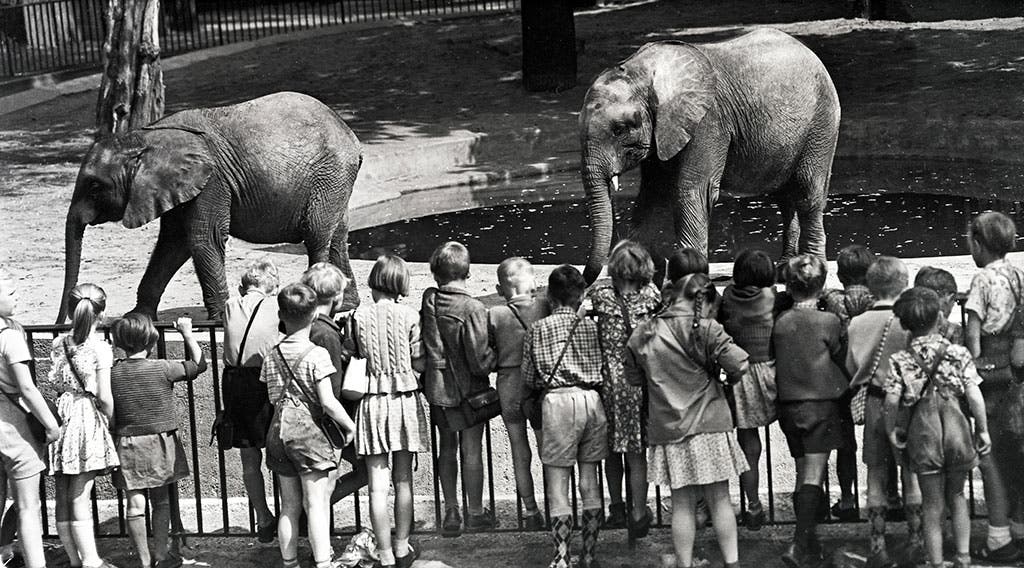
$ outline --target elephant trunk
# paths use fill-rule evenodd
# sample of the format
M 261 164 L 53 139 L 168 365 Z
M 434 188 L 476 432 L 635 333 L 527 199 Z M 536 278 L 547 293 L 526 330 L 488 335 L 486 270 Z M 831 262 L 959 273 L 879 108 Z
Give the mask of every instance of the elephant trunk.
M 67 301 L 70 290 L 76 286 L 80 270 L 83 238 L 86 224 L 81 215 L 72 210 L 68 213 L 65 232 L 65 275 L 63 289 L 56 324 L 63 324 L 67 317 Z
M 587 200 L 589 217 L 591 228 L 591 238 L 588 258 L 584 271 L 584 277 L 588 285 L 594 282 L 600 274 L 607 257 L 611 244 L 613 225 L 613 214 L 611 200 L 611 189 L 617 185 L 617 176 L 607 174 L 599 169 L 584 167 L 582 176 Z

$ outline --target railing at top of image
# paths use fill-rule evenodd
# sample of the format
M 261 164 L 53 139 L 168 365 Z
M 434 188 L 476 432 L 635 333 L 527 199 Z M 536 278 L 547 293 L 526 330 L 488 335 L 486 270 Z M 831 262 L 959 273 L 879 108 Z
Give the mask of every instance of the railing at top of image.
M 230 499 L 244 497 L 237 476 L 228 474 L 239 470 L 228 462 L 226 453 L 210 443 L 210 430 L 216 411 L 221 408 L 220 392 L 222 329 L 220 322 L 198 321 L 193 324 L 196 337 L 204 348 L 209 362 L 208 371 L 195 381 L 186 383 L 184 400 L 176 393 L 187 414 L 187 422 L 179 430 L 190 457 L 191 477 L 181 481 L 176 489 L 172 517 L 178 519 L 173 533 L 188 536 L 252 536 L 255 532 L 255 518 L 252 508 L 248 507 L 248 528 L 232 527 Z M 110 486 L 108 478 L 100 477 L 93 495 L 93 508 L 97 523 L 97 534 L 105 536 L 126 536 L 124 493 Z M 30 366 L 44 393 L 48 395 L 45 377 L 50 365 L 49 353 L 52 339 L 71 328 L 67 325 L 29 325 L 24 327 L 34 356 Z M 794 519 L 779 516 L 776 498 L 779 475 L 773 461 L 771 428 L 778 428 L 773 425 L 764 429 L 765 483 L 767 498 L 768 524 L 790 524 Z M 496 497 L 494 471 L 512 471 L 509 455 L 494 456 L 491 430 L 497 426 L 490 424 L 485 430 L 486 488 L 491 510 L 495 511 Z M 175 331 L 169 322 L 157 322 L 159 337 L 154 357 L 177 359 L 184 357 L 181 342 L 167 337 Z M 353 494 L 348 518 L 332 518 L 332 525 L 346 527 L 342 533 L 358 531 L 365 525 L 361 504 L 365 497 L 363 491 Z M 431 471 L 424 474 L 432 479 L 435 525 L 439 531 L 441 524 L 441 494 L 437 476 L 431 473 L 437 470 L 436 431 L 432 428 Z M 116 508 L 116 516 L 101 525 L 98 514 L 100 501 Z M 516 498 L 516 524 L 500 530 L 518 531 L 524 528 L 522 501 Z M 655 526 L 668 526 L 666 516 L 661 506 L 655 506 Z M 272 509 L 277 509 L 281 502 L 275 477 L 272 482 Z M 972 517 L 976 515 L 973 479 L 968 483 Z M 40 485 L 44 498 L 52 497 L 52 486 L 44 479 Z M 44 523 L 48 535 L 53 535 L 48 509 L 43 507 Z M 180 521 L 182 505 L 194 511 L 185 524 Z M 660 487 L 654 487 L 653 503 L 661 505 L 663 496 Z M 962 294 L 959 299 L 961 322 L 966 321 Z M 219 522 L 213 522 L 205 512 L 215 508 Z M 572 503 L 575 515 L 580 511 L 574 488 Z M 109 328 L 101 327 L 99 331 L 109 340 Z M 216 505 L 211 505 L 207 498 L 216 493 Z M 745 511 L 745 500 L 740 491 L 740 508 Z M 630 499 L 628 482 L 625 486 L 627 503 Z M 607 497 L 602 485 L 602 501 Z M 782 483 L 791 484 L 792 480 L 786 479 Z M 860 484 L 855 484 L 855 494 Z
M 194 0 L 167 0 L 162 3 L 159 32 L 162 55 L 167 56 L 289 32 L 351 23 L 421 16 L 437 16 L 515 10 L 520 0 L 217 0 L 198 2 Z M 0 78 L 21 76 L 61 70 L 94 68 L 103 64 L 103 45 L 106 33 L 106 0 L 44 0 L 13 5 L 0 4 Z

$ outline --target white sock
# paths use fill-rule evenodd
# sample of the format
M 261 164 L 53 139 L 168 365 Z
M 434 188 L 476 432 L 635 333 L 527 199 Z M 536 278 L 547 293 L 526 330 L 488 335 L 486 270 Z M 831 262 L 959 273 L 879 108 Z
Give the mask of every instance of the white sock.
M 394 546 L 394 553 L 396 557 L 404 557 L 408 555 L 410 550 L 409 539 L 405 538 L 406 539 L 395 539 Z
M 1019 540 L 1024 539 L 1024 523 L 1017 522 L 1015 521 L 1011 521 L 1010 527 L 1012 538 L 1015 540 Z
M 395 555 L 392 550 L 379 550 L 377 551 L 381 566 L 395 565 L 396 561 L 395 559 Z
M 997 527 L 989 525 L 988 528 L 986 544 L 989 550 L 995 550 L 1004 547 L 1012 542 L 1011 538 L 1010 527 L 1008 526 Z

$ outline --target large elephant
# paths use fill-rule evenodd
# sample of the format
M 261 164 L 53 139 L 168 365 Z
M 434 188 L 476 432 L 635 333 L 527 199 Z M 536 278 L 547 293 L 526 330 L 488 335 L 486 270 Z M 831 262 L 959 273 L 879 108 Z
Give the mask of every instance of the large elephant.
M 670 211 L 674 233 L 673 247 L 688 246 L 707 251 L 709 216 L 720 192 L 744 196 L 769 194 L 781 206 L 784 221 L 783 258 L 804 252 L 825 256 L 825 234 L 822 222 L 840 120 L 840 107 L 836 90 L 823 64 L 804 44 L 777 30 L 759 29 L 722 42 L 699 44 L 665 41 L 649 43 L 621 63 L 602 72 L 588 91 L 580 117 L 581 171 L 592 228 L 590 251 L 584 275 L 589 283 L 599 276 L 611 243 L 613 218 L 610 194 L 621 173 L 640 165 L 640 190 L 633 209 L 631 236 L 645 243 L 659 258 L 669 253 L 654 238 L 658 211 Z
M 78 280 L 85 226 L 120 220 L 126 228 L 136 228 L 160 216 L 159 237 L 139 286 L 135 311 L 154 316 L 166 285 L 187 259 L 192 258 L 202 291 L 204 304 L 211 319 L 219 318 L 228 295 L 224 264 L 225 244 L 229 235 L 254 243 L 304 243 L 311 263 L 330 260 L 352 278 L 347 251 L 348 203 L 362 159 L 360 142 L 338 115 L 320 101 L 301 93 L 280 92 L 230 106 L 181 111 L 125 135 L 101 138 L 94 143 L 82 163 L 66 221 L 64 298 Z M 345 292 L 345 304 L 354 307 L 359 299 L 353 282 Z M 57 322 L 63 322 L 67 314 L 63 298 Z

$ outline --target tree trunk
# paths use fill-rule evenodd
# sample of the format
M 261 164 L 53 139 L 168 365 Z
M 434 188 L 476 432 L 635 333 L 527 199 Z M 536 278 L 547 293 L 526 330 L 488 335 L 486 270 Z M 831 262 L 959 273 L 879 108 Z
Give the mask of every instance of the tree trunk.
M 98 98 L 96 119 L 97 135 L 110 134 L 122 134 L 130 130 L 144 126 L 160 118 L 164 109 L 164 88 L 159 57 L 159 0 L 109 0 L 107 14 L 108 33 L 105 44 L 106 61 Z
M 576 45 L 573 14 L 574 0 L 522 0 L 521 5 L 523 44 L 523 78 L 526 89 L 532 91 L 560 91 L 575 87 L 577 75 Z

